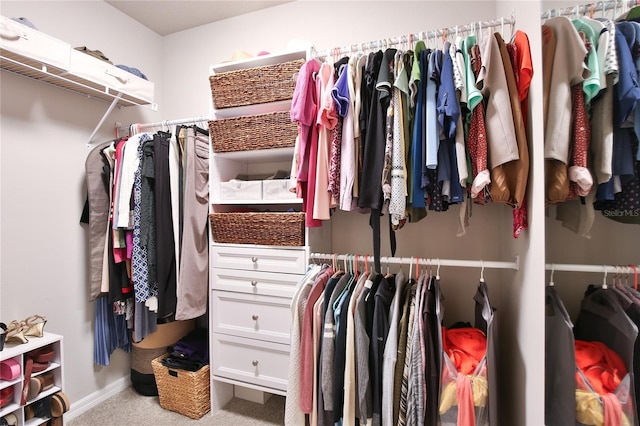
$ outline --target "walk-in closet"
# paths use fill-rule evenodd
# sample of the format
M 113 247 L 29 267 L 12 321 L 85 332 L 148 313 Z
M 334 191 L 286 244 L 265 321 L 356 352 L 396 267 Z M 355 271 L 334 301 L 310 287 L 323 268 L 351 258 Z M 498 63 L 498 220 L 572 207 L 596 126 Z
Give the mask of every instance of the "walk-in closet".
M 635 21 L 635 1 L 614 0 L 586 3 L 565 0 L 507 1 L 201 1 L 2 1 L 0 77 L 0 323 L 43 316 L 46 343 L 9 341 L 0 352 L 0 361 L 26 368 L 37 349 L 53 343 L 53 386 L 22 405 L 20 391 L 49 371 L 2 377 L 0 415 L 9 424 L 112 424 L 330 424 L 560 425 L 561 411 L 575 413 L 576 398 L 597 408 L 577 419 L 585 424 L 611 424 L 612 409 L 622 424 L 638 425 L 633 320 L 640 263 L 637 190 L 639 157 L 636 132 L 640 27 Z M 605 393 L 576 393 L 575 361 L 609 333 L 588 308 L 614 295 L 624 302 L 626 339 L 621 357 L 627 371 Z M 189 391 L 168 399 L 165 386 L 179 375 L 166 360 L 182 337 L 203 332 L 207 362 L 195 366 Z M 69 400 L 63 417 L 31 412 L 62 390 Z M 462 339 L 483 348 L 470 366 L 454 355 Z M 617 42 L 626 46 L 624 73 L 610 63 Z M 112 409 L 114 398 L 130 401 L 144 410 Z M 571 367 L 551 380 L 549 372 L 568 361 Z M 620 81 L 631 86 L 614 107 Z M 390 337 L 398 351 L 384 351 Z

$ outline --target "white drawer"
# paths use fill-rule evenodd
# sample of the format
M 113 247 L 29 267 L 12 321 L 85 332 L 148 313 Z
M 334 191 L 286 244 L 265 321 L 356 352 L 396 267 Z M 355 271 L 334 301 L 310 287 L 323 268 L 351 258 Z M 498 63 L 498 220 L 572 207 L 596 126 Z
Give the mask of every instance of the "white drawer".
M 71 46 L 67 43 L 63 42 L 37 30 L 33 29 L 6 17 L 0 17 L 0 42 L 1 52 L 3 56 L 13 59 L 17 59 L 15 55 L 19 56 L 22 63 L 26 62 L 33 67 L 40 69 L 43 63 L 63 70 L 69 70 Z
M 287 390 L 287 379 L 289 363 L 289 346 L 285 345 L 267 342 L 255 342 L 245 338 L 223 335 L 215 333 L 213 337 L 213 350 L 211 359 L 212 375 L 233 379 L 256 385 L 268 387 L 283 391 Z
M 153 101 L 154 91 L 154 83 L 148 81 L 108 63 L 82 52 L 73 49 L 71 52 L 69 69 L 71 74 L 68 78 L 80 81 L 93 87 L 100 89 L 104 86 L 112 89 L 112 92 L 121 92 L 130 98 L 135 98 L 151 102 Z M 96 83 L 92 86 L 89 82 Z
M 213 290 L 221 290 L 260 295 L 283 297 L 291 299 L 295 293 L 297 285 L 304 275 L 302 274 L 291 274 L 251 271 L 217 268 L 212 268 L 212 276 L 211 285 Z
M 287 273 L 298 274 L 304 274 L 306 269 L 306 252 L 304 248 L 285 249 L 267 248 L 248 246 L 244 247 L 228 245 L 213 244 L 211 247 L 211 263 L 212 267 L 217 268 L 238 269 L 242 270 Z
M 263 296 L 221 291 L 213 291 L 211 313 L 214 332 L 285 344 L 290 344 L 290 299 L 267 296 Z

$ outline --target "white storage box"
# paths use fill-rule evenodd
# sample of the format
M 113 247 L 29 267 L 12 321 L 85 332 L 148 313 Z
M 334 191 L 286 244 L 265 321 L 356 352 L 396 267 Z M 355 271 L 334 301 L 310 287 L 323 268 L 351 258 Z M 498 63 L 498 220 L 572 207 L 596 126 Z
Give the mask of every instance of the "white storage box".
M 67 43 L 56 39 L 46 34 L 1 15 L 0 20 L 0 54 L 12 60 L 16 60 L 22 64 L 26 64 L 36 69 L 41 69 L 43 64 L 57 68 L 61 70 L 68 70 L 70 66 L 70 58 L 71 46 Z M 2 66 L 11 69 L 12 65 L 8 63 Z M 48 70 L 51 72 L 57 74 L 56 70 Z
M 220 183 L 220 200 L 262 200 L 262 181 L 258 180 L 250 180 L 246 181 L 234 179 L 229 181 Z
M 266 200 L 287 199 L 296 199 L 296 193 L 289 191 L 290 179 L 271 179 L 262 181 L 262 199 Z

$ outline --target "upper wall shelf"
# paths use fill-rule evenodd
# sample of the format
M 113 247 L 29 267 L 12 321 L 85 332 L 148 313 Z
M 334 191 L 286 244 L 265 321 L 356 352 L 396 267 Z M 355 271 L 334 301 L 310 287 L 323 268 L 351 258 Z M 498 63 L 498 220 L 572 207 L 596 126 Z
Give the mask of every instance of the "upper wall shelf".
M 299 50 L 283 53 L 276 53 L 253 57 L 236 61 L 220 63 L 210 67 L 211 75 L 220 73 L 240 70 L 248 68 L 252 68 L 271 65 L 275 65 L 280 63 L 292 61 L 307 57 L 308 52 L 304 50 Z
M 108 63 L 76 50 L 67 43 L 0 15 L 0 68 L 17 74 L 103 101 L 112 103 L 89 139 L 91 141 L 106 118 L 115 106 L 123 106 L 142 105 L 157 110 L 157 106 L 154 102 L 154 83 L 148 81 Z

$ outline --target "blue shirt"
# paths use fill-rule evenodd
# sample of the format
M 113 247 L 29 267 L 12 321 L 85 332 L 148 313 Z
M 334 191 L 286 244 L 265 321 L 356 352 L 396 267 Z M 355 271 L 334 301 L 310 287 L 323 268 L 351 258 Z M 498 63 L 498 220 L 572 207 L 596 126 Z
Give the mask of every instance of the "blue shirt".
M 640 98 L 640 88 L 638 82 L 638 75 L 631 53 L 631 47 L 635 42 L 636 35 L 634 26 L 629 22 L 621 22 L 616 25 L 616 48 L 618 56 L 619 66 L 619 81 L 614 87 L 613 124 L 614 128 L 619 128 L 627 119 Z
M 438 92 L 437 100 L 438 122 L 446 139 L 454 138 L 456 133 L 456 126 L 460 111 L 456 93 L 453 72 L 453 64 L 452 59 L 449 53 L 448 42 L 444 49 L 444 55 L 442 68 L 440 76 L 440 84 Z

